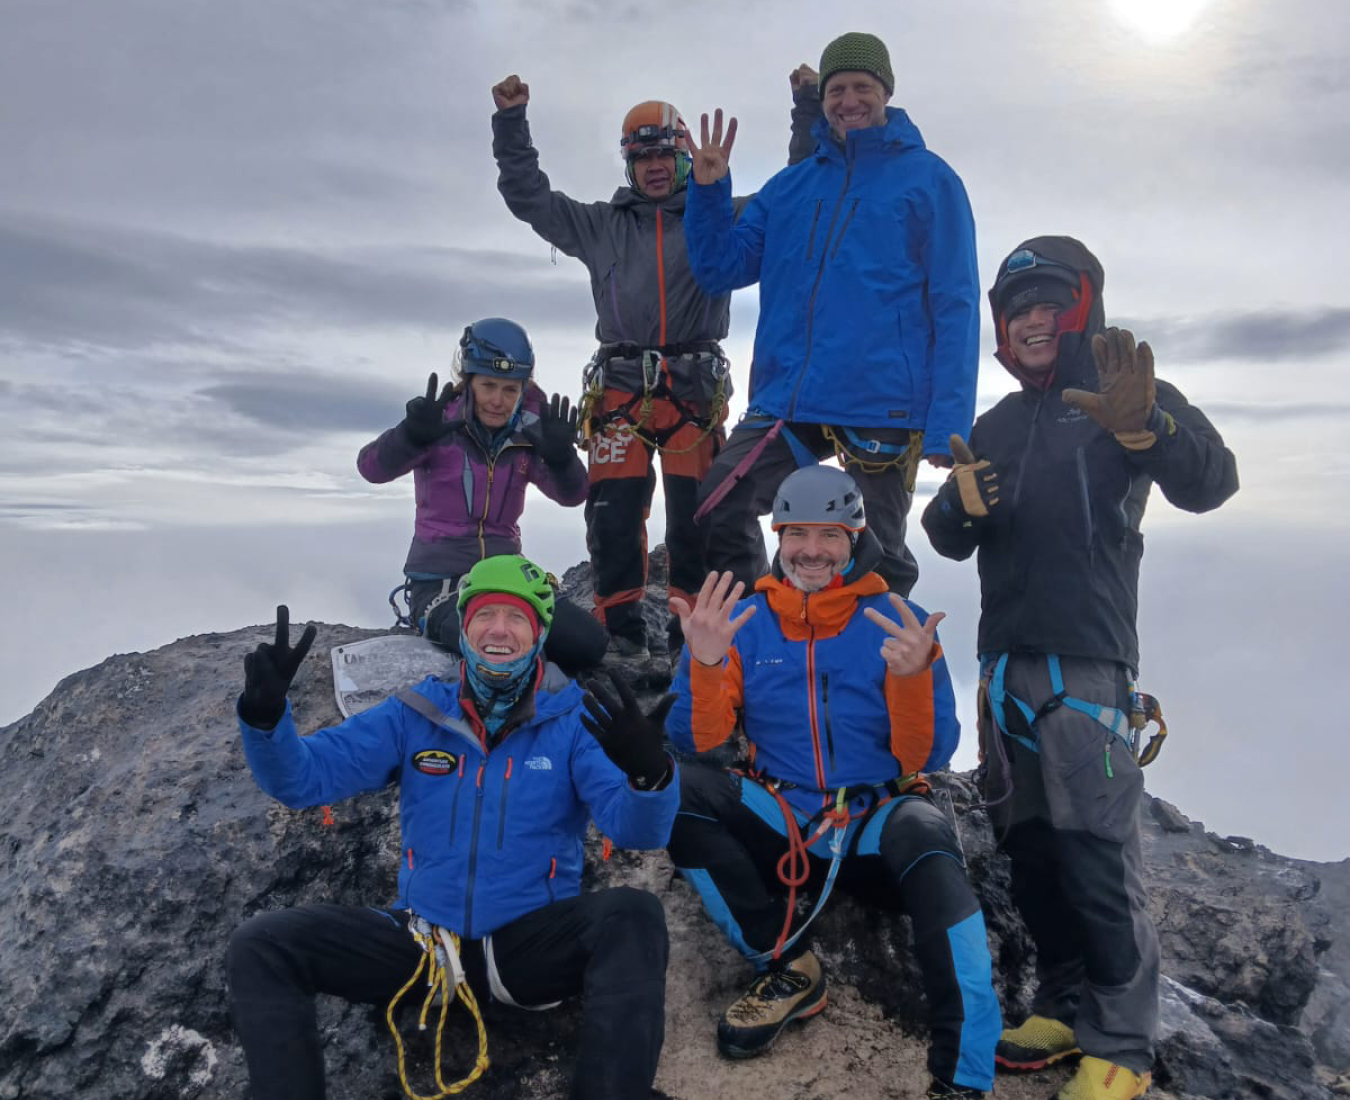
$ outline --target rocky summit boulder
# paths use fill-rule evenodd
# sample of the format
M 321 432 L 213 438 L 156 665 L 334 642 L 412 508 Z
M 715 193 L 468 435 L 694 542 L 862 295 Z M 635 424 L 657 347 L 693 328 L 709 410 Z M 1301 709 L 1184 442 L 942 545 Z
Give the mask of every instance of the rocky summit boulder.
M 230 1098 L 247 1095 L 246 1075 L 225 1008 L 223 954 L 232 928 L 257 911 L 305 902 L 388 903 L 394 896 L 399 845 L 395 790 L 370 794 L 324 811 L 289 812 L 257 791 L 244 761 L 233 716 L 244 654 L 271 633 L 261 628 L 187 638 L 150 653 L 121 655 L 67 678 L 31 714 L 0 731 L 0 1100 Z M 1288 861 L 1243 838 L 1217 838 L 1164 802 L 1150 801 L 1144 819 L 1152 898 L 1164 949 L 1163 1032 L 1153 1094 L 1163 1098 L 1323 1098 L 1350 1058 L 1348 866 Z M 588 882 L 640 884 L 663 899 L 671 932 L 666 1044 L 656 1088 L 670 1100 L 921 1097 L 926 1083 L 920 986 L 907 950 L 907 921 L 867 911 L 840 896 L 817 924 L 816 944 L 831 976 L 830 1006 L 817 1020 L 786 1032 L 770 1055 L 747 1064 L 723 1061 L 715 1054 L 714 1021 L 747 982 L 747 969 L 706 920 L 693 893 L 675 877 L 664 853 L 617 852 L 606 861 L 596 837 L 589 848 Z M 1001 993 L 1010 1018 L 1026 1010 L 1035 955 L 1009 898 L 1008 875 L 969 775 L 942 775 L 935 784 L 958 820 L 970 871 L 984 905 Z M 493 1068 L 463 1096 L 549 1100 L 566 1096 L 577 1008 L 534 1015 L 490 1005 L 485 1010 Z M 320 1003 L 331 1096 L 339 1100 L 393 1100 L 401 1091 L 382 1008 Z M 327 651 L 382 632 L 325 624 L 291 696 L 302 730 L 339 721 Z M 466 1012 L 453 1010 L 447 1036 L 447 1079 L 454 1080 L 473 1064 L 474 1037 Z M 1044 1100 L 1068 1073 L 999 1080 L 999 1097 Z M 413 1086 L 430 1093 L 429 1040 L 410 1023 Z M 624 670 L 654 700 L 669 671 L 660 659 Z M 658 626 L 664 614 L 653 593 L 647 610 Z M 572 572 L 569 587 L 584 592 L 584 576 Z

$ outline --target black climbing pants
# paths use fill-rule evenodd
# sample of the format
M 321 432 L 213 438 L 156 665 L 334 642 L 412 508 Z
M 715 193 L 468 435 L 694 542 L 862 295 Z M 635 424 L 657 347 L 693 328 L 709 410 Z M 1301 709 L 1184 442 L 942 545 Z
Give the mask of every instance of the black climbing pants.
M 929 1069 L 942 1080 L 985 1090 L 992 1086 L 994 1049 L 1002 1027 L 982 913 L 962 865 L 958 840 L 947 816 L 924 796 L 904 796 L 876 806 L 852 825 L 836 883 L 865 902 L 905 913 L 912 921 L 915 958 L 923 977 L 930 1031 Z M 773 949 L 786 917 L 784 889 L 778 878 L 778 862 L 787 849 L 781 810 L 754 780 L 696 764 L 681 764 L 681 803 L 668 847 L 673 862 L 699 894 L 711 918 L 742 953 L 753 959 Z M 818 892 L 830 861 L 812 851 L 810 886 Z M 803 935 L 783 957 L 802 953 L 807 937 Z M 799 825 L 804 825 L 806 814 L 797 813 Z
M 463 942 L 461 952 L 469 980 L 481 1004 L 489 997 L 524 1007 L 539 1007 L 580 995 L 583 1013 L 571 1096 L 577 1100 L 617 1100 L 647 1093 L 654 1078 L 664 1035 L 664 992 L 668 945 L 663 908 L 653 894 L 620 886 L 553 903 L 509 923 L 482 940 Z M 315 996 L 327 993 L 355 1003 L 387 1005 L 419 965 L 420 949 L 407 930 L 408 912 L 352 906 L 316 904 L 258 914 L 235 930 L 227 956 L 230 1009 L 246 1058 L 254 1100 L 320 1100 L 326 1096 L 322 1046 L 316 1020 Z M 421 982 L 406 996 L 419 1006 L 427 990 Z

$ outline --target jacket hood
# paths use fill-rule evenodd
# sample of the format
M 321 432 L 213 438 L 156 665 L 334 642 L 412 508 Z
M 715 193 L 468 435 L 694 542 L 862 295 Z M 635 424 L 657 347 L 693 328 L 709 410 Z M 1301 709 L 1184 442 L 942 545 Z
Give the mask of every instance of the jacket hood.
M 658 207 L 664 212 L 682 216 L 684 212 L 688 194 L 688 187 L 684 186 L 676 192 L 659 201 L 654 200 L 632 186 L 624 186 L 617 189 L 609 203 L 614 207 L 623 210 L 635 210 L 643 206 Z
M 1036 392 L 1061 390 L 1067 386 L 1096 390 L 1096 369 L 1091 350 L 1092 337 L 1105 329 L 1103 295 L 1104 271 L 1098 259 L 1079 241 L 1070 236 L 1051 236 L 1034 237 L 1018 244 L 1001 263 L 988 297 L 998 345 L 994 356 L 1025 388 Z M 1086 284 L 1083 294 L 1086 299 L 1075 308 L 1061 312 L 1059 349 L 1055 364 L 1044 382 L 1027 374 L 1014 357 L 1009 346 L 1006 321 L 999 315 L 995 293 L 1010 258 L 1022 250 L 1028 250 L 1043 258 L 1075 269 Z
M 815 156 L 821 158 L 843 158 L 873 149 L 895 152 L 927 148 L 920 132 L 903 108 L 886 107 L 887 121 L 885 125 L 849 132 L 844 146 L 835 140 L 827 119 L 823 115 L 812 125 L 811 134 L 817 141 Z

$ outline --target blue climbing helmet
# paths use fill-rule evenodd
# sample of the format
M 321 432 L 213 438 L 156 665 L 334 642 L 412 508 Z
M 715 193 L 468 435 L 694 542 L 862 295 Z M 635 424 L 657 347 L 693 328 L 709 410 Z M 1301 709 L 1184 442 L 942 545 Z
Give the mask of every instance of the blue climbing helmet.
M 533 348 L 525 329 L 515 322 L 502 318 L 492 317 L 473 322 L 465 329 L 456 354 L 456 367 L 459 375 L 482 374 L 505 380 L 526 382 L 531 378 L 535 363 Z

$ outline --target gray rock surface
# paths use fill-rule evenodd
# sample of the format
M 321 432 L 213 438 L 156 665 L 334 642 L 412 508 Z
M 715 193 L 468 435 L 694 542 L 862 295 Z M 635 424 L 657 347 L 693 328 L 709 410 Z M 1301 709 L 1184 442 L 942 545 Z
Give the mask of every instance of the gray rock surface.
M 245 764 L 232 717 L 244 653 L 271 634 L 262 628 L 186 638 L 150 653 L 117 656 L 66 679 L 28 716 L 0 731 L 0 1031 L 0 1100 L 215 1098 L 246 1096 L 244 1068 L 226 1015 L 222 955 L 232 928 L 260 910 L 319 900 L 361 904 L 391 901 L 399 850 L 395 791 L 370 794 L 335 807 L 331 826 L 320 811 L 289 812 L 257 791 Z M 1350 1064 L 1348 863 L 1321 865 L 1283 859 L 1254 843 L 1215 837 L 1167 804 L 1153 800 L 1144 819 L 1151 894 L 1164 948 L 1164 1027 L 1153 1095 L 1188 1100 L 1257 1097 L 1298 1100 L 1329 1097 L 1329 1083 Z M 627 882 L 653 889 L 666 905 L 672 940 L 666 1045 L 657 1087 L 668 1100 L 702 1100 L 729 1095 L 794 1100 L 849 1096 L 920 1097 L 925 1083 L 920 984 L 907 951 L 908 923 L 838 899 L 818 923 L 817 944 L 832 979 L 830 1008 L 815 1021 L 785 1034 L 769 1057 L 741 1065 L 716 1057 L 715 1019 L 746 982 L 746 967 L 714 930 L 663 854 L 618 852 L 605 863 L 596 840 L 589 846 L 591 883 Z M 984 905 L 1001 993 L 1010 1019 L 1025 1011 L 1035 957 L 1008 897 L 1008 876 L 968 775 L 938 777 L 958 819 L 971 873 Z M 493 1067 L 465 1096 L 549 1100 L 566 1095 L 576 1008 L 533 1014 L 487 1008 Z M 320 1009 L 332 1098 L 370 1100 L 401 1095 L 381 1010 L 324 1000 Z M 384 632 L 324 624 L 291 698 L 304 730 L 338 721 L 326 651 Z M 472 1062 L 473 1038 L 465 1013 L 455 1010 L 447 1044 L 447 1073 L 456 1078 Z M 999 1080 L 997 1094 L 1010 1100 L 1048 1097 L 1068 1073 Z M 655 660 L 627 672 L 652 690 L 664 683 L 665 664 Z M 416 1083 L 429 1090 L 424 1040 Z M 664 613 L 653 592 L 647 610 L 659 626 Z M 567 577 L 572 592 L 585 585 L 584 569 Z

